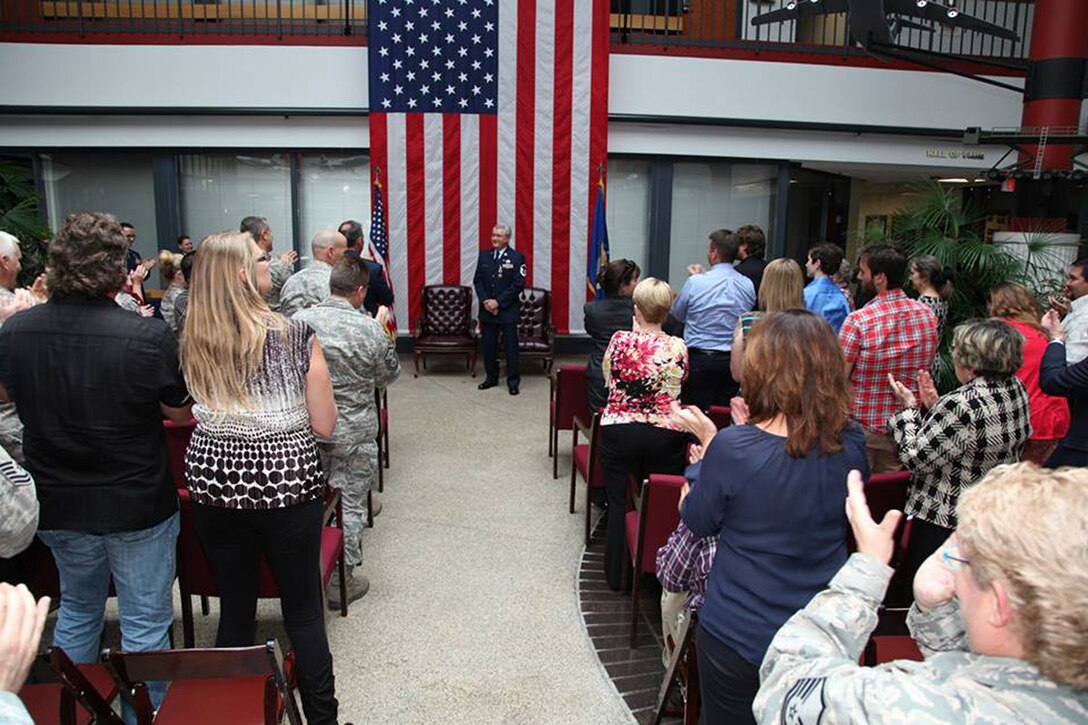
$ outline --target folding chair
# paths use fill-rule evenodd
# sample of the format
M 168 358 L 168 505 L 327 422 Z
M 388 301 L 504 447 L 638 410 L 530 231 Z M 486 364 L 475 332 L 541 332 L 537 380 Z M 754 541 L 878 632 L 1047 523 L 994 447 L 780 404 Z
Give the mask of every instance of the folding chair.
M 625 514 L 625 532 L 629 561 L 631 565 L 632 596 L 629 646 L 632 650 L 637 648 L 637 636 L 640 584 L 643 574 L 656 573 L 656 555 L 659 548 L 665 544 L 669 536 L 676 528 L 679 522 L 678 508 L 681 489 L 686 482 L 683 476 L 652 474 L 642 484 L 638 508 Z
M 122 720 L 112 710 L 110 704 L 118 694 L 118 689 L 106 668 L 100 664 L 75 665 L 60 647 L 51 647 L 34 662 L 27 683 L 17 693 L 35 723 L 42 725 L 57 723 L 61 725 L 122 725 Z
M 574 514 L 574 504 L 577 481 L 579 475 L 586 483 L 584 540 L 587 547 L 590 542 L 591 510 L 592 502 L 592 489 L 604 489 L 604 478 L 603 467 L 600 463 L 597 444 L 599 440 L 600 412 L 595 412 L 592 417 L 592 422 L 588 428 L 579 417 L 575 417 L 572 432 L 572 450 L 569 499 L 569 512 Z M 581 444 L 577 443 L 579 432 L 587 436 L 587 443 Z
M 563 365 L 553 371 L 549 376 L 550 383 L 549 426 L 549 456 L 553 456 L 553 479 L 558 479 L 558 435 L 560 430 L 574 430 L 575 417 L 584 422 L 591 419 L 592 411 L 588 409 L 586 370 L 586 365 Z
M 683 725 L 698 725 L 701 704 L 695 635 L 698 618 L 696 612 L 689 610 L 689 615 L 680 634 L 680 641 L 676 645 L 671 659 L 660 688 L 652 725 L 659 725 L 666 714 L 670 714 L 667 706 L 668 698 L 676 684 L 684 685 Z
M 191 596 L 219 596 L 207 557 L 197 535 L 192 519 L 192 504 L 189 491 L 178 491 L 181 521 L 178 543 L 177 569 L 182 611 L 183 639 L 186 648 L 194 646 L 194 625 Z M 320 566 L 322 598 L 329 586 L 334 569 L 339 571 L 341 616 L 347 617 L 346 567 L 344 555 L 343 517 L 339 489 L 327 489 L 321 536 Z M 261 556 L 258 598 L 279 598 L 280 594 L 266 557 Z M 335 516 L 335 525 L 326 525 Z
M 199 722 L 203 725 L 254 723 L 273 725 L 282 721 L 284 714 L 291 725 L 302 725 L 294 695 L 293 666 L 285 666 L 284 657 L 275 639 L 264 644 L 250 647 L 173 650 L 146 652 L 125 652 L 109 649 L 103 651 L 102 657 L 117 683 L 133 700 L 138 725 Z M 147 681 L 170 681 L 170 687 L 157 712 L 153 710 L 147 686 Z

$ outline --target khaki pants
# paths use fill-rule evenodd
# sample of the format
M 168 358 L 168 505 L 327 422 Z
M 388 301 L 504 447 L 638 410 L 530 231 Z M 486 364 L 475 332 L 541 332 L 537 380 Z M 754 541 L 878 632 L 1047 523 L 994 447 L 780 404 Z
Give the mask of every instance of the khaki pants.
M 902 470 L 903 466 L 898 458 L 896 445 L 889 435 L 878 433 L 867 428 L 863 428 L 866 441 L 867 455 L 870 467 L 871 474 L 886 473 Z

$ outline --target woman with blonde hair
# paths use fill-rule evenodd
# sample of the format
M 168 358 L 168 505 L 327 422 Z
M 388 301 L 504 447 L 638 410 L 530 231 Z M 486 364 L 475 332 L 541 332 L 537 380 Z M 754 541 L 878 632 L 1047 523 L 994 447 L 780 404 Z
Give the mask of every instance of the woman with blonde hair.
M 758 310 L 741 316 L 738 321 L 734 334 L 730 366 L 732 378 L 739 381 L 744 359 L 744 341 L 746 335 L 762 314 L 791 309 L 804 309 L 804 274 L 799 264 L 792 259 L 780 258 L 770 262 L 764 270 L 762 282 L 758 294 Z
M 308 325 L 274 314 L 263 299 L 271 285 L 267 255 L 247 233 L 223 232 L 204 239 L 195 254 L 189 304 L 181 348 L 182 368 L 195 404 L 192 412 L 198 422 L 184 460 L 192 499 L 194 525 L 206 552 L 220 596 L 221 608 L 216 647 L 253 645 L 260 556 L 265 553 L 280 592 L 285 627 L 296 654 L 303 709 L 309 723 L 335 723 L 337 719 L 332 663 L 325 631 L 319 567 L 324 482 L 314 434 L 331 435 L 337 414 L 328 369 L 319 343 Z
M 673 422 L 695 435 L 705 451 L 695 483 L 682 493 L 681 519 L 696 537 L 716 536 L 719 541 L 699 618 L 697 648 L 704 723 L 753 723 L 752 703 L 759 686 L 759 665 L 777 629 L 828 583 L 847 558 L 843 483 L 852 468 L 869 475 L 864 433 L 849 414 L 852 399 L 839 342 L 827 320 L 802 308 L 768 313 L 751 330 L 740 380 L 749 412 L 747 419 L 719 431 L 698 409 L 677 409 Z
M 160 312 L 164 320 L 176 335 L 179 331 L 179 327 L 177 317 L 175 313 L 177 297 L 183 292 L 186 287 L 185 279 L 181 269 L 181 263 L 184 255 L 179 253 L 163 249 L 158 253 L 158 267 L 165 290 L 160 305 Z
M 1004 281 L 991 290 L 989 309 L 991 317 L 1000 319 L 1015 329 L 1024 337 L 1023 362 L 1016 374 L 1028 391 L 1032 433 L 1024 447 L 1022 458 L 1040 465 L 1044 463 L 1070 428 L 1070 410 L 1066 398 L 1045 394 L 1040 387 L 1040 369 L 1043 356 L 1051 338 L 1039 323 L 1043 313 L 1041 306 L 1030 291 L 1022 285 Z
M 664 333 L 661 325 L 668 317 L 673 292 L 665 281 L 649 277 L 639 282 L 633 290 L 634 312 L 633 329 L 614 332 L 604 356 L 601 369 L 609 393 L 600 420 L 600 450 L 604 472 L 607 507 L 607 534 L 604 565 L 608 584 L 613 591 L 620 589 L 623 563 L 626 491 L 629 474 L 640 480 L 650 472 L 679 474 L 684 466 L 683 456 L 686 436 L 670 422 L 671 403 L 679 398 L 681 385 L 688 372 L 688 352 L 683 340 Z

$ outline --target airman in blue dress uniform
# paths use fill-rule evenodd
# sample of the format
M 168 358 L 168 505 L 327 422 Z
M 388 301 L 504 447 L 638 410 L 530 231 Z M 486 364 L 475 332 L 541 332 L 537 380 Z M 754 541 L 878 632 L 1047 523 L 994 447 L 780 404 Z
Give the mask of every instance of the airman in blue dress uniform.
M 499 371 L 498 358 L 498 337 L 501 331 L 504 341 L 507 370 L 507 384 L 510 395 L 519 395 L 520 379 L 517 326 L 519 315 L 519 298 L 526 282 L 526 264 L 524 255 L 509 246 L 511 231 L 509 226 L 499 224 L 493 228 L 491 238 L 492 249 L 481 251 L 474 277 L 474 286 L 479 302 L 479 316 L 481 324 L 486 378 L 477 388 L 484 390 L 498 385 Z

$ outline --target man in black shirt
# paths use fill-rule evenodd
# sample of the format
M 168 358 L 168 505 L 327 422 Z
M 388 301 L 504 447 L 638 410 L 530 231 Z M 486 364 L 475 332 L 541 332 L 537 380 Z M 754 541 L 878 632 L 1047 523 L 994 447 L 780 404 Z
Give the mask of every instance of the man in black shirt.
M 762 229 L 756 225 L 743 225 L 734 232 L 739 244 L 737 259 L 741 261 L 735 267 L 737 272 L 749 278 L 752 282 L 756 293 L 758 306 L 758 295 L 764 271 L 768 263 L 764 258 L 766 242 L 766 238 Z
M 130 651 L 166 649 L 173 615 L 171 594 L 179 523 L 175 487 L 168 468 L 162 418 L 186 422 L 191 416 L 188 394 L 179 370 L 176 341 L 164 321 L 130 314 L 115 304 L 110 296 L 122 287 L 127 244 L 119 224 L 105 213 L 71 214 L 49 246 L 48 283 L 51 300 L 11 317 L 0 330 L 0 400 L 14 400 L 24 425 L 25 466 L 35 478 L 40 507 L 39 538 L 50 547 L 59 569 L 62 598 L 53 641 L 77 663 L 97 662 L 104 608 L 111 575 L 119 598 L 123 647 Z M 165 691 L 165 683 L 151 683 L 152 702 L 157 706 Z

